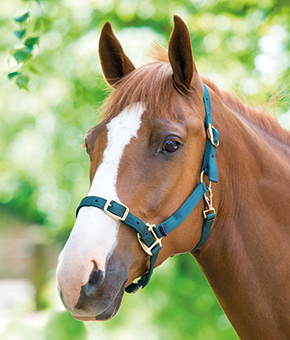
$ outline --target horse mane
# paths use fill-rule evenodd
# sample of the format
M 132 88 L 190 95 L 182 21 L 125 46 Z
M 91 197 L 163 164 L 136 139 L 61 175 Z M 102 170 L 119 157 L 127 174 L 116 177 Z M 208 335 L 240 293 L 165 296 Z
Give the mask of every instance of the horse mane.
M 203 82 L 213 90 L 224 104 L 235 113 L 243 117 L 246 121 L 250 122 L 259 127 L 270 134 L 274 137 L 289 144 L 290 142 L 290 132 L 286 129 L 281 126 L 276 118 L 271 115 L 265 106 L 254 108 L 248 105 L 243 102 L 234 94 L 224 91 L 220 90 L 212 81 L 204 77 L 202 77 Z
M 121 111 L 137 102 L 141 102 L 146 103 L 146 117 L 150 119 L 157 118 L 155 117 L 179 120 L 175 111 L 171 100 L 174 89 L 174 84 L 172 76 L 172 69 L 169 60 L 167 51 L 157 43 L 154 43 L 148 55 L 154 61 L 149 63 L 125 76 L 117 87 L 107 98 L 101 108 L 105 120 L 110 120 L 120 113 Z M 215 92 L 224 104 L 235 113 L 267 132 L 276 138 L 289 144 L 290 142 L 290 135 L 289 131 L 282 127 L 279 123 L 264 107 L 257 109 L 246 104 L 234 94 L 221 90 L 209 79 L 202 77 L 202 81 Z

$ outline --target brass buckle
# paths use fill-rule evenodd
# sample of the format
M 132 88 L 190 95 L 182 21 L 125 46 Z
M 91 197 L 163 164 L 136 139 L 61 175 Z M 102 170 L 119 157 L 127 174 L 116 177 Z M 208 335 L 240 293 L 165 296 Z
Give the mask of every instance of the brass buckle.
M 213 126 L 210 124 L 208 124 L 207 132 L 207 136 L 214 147 L 215 145 L 216 149 L 219 145 L 219 141 L 218 143 L 215 143 L 214 139 L 213 130 L 212 131 Z
M 107 200 L 103 209 L 106 214 L 112 218 L 118 221 L 124 221 L 127 217 L 129 213 L 129 208 L 125 205 L 115 200 Z M 109 211 L 108 212 L 108 208 L 112 206 L 111 202 L 114 202 L 124 207 L 125 209 L 125 211 L 122 217 L 119 216 Z
M 155 246 L 160 245 L 160 247 L 162 247 L 161 238 L 158 238 L 158 237 L 155 232 L 153 228 L 157 226 L 154 224 L 150 225 L 152 224 L 147 223 L 146 226 L 148 227 L 148 231 L 151 232 L 155 240 L 155 241 L 149 248 L 141 239 L 141 237 L 139 233 L 137 233 L 137 238 L 140 244 L 143 249 L 148 255 L 153 256 L 152 250 Z
M 205 220 L 206 219 L 208 214 L 213 213 L 215 213 L 215 209 L 213 207 L 209 207 L 209 209 L 203 210 L 203 215 Z

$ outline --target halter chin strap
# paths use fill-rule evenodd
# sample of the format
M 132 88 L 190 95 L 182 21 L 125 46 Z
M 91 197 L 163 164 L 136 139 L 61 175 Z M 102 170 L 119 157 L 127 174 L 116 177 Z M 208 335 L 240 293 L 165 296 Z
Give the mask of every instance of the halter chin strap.
M 212 124 L 210 99 L 208 91 L 203 83 L 204 91 L 203 99 L 205 107 L 205 126 L 207 133 L 207 138 L 202 170 L 201 181 L 196 188 L 179 209 L 168 219 L 157 226 L 153 224 L 145 223 L 137 217 L 130 213 L 129 208 L 122 203 L 112 200 L 107 200 L 101 197 L 95 196 L 88 196 L 83 199 L 77 209 L 76 214 L 77 216 L 80 209 L 85 206 L 92 206 L 103 210 L 106 214 L 114 219 L 123 223 L 135 231 L 139 242 L 141 246 L 150 257 L 150 264 L 149 271 L 139 279 L 137 283 L 131 283 L 125 290 L 129 293 L 133 293 L 146 286 L 151 278 L 158 254 L 162 246 L 162 237 L 166 236 L 184 222 L 200 201 L 204 197 L 207 207 L 203 212 L 204 220 L 200 240 L 196 246 L 191 252 L 196 250 L 204 244 L 210 233 L 212 225 L 216 216 L 215 211 L 212 205 L 212 197 L 211 182 L 218 182 L 218 176 L 215 158 L 216 148 L 219 144 L 219 134 Z M 210 183 L 208 188 L 204 183 L 203 178 L 203 174 L 207 175 Z

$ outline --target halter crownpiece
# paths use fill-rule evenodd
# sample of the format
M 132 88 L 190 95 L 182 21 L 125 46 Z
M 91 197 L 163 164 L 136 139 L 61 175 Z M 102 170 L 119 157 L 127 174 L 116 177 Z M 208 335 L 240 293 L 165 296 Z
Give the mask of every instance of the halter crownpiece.
M 158 225 L 145 223 L 137 217 L 130 213 L 129 208 L 123 204 L 114 200 L 107 200 L 101 197 L 95 196 L 88 196 L 83 199 L 77 209 L 76 214 L 77 216 L 80 209 L 85 206 L 92 206 L 101 209 L 110 217 L 125 224 L 137 233 L 137 238 L 142 248 L 150 257 L 150 267 L 148 272 L 139 279 L 137 283 L 131 283 L 125 290 L 129 293 L 133 293 L 146 286 L 151 278 L 158 254 L 162 246 L 162 237 L 166 236 L 184 222 L 203 197 L 208 207 L 203 212 L 204 221 L 203 223 L 200 241 L 191 252 L 196 250 L 204 244 L 209 236 L 216 215 L 212 203 L 212 196 L 211 182 L 218 182 L 218 175 L 216 161 L 215 162 L 216 149 L 219 145 L 219 132 L 213 127 L 212 122 L 211 109 L 209 93 L 204 83 L 203 85 L 204 89 L 203 99 L 205 108 L 205 126 L 207 133 L 207 138 L 202 168 L 201 181 L 192 193 L 182 205 L 170 218 Z M 207 188 L 203 180 L 204 175 L 208 175 L 209 185 Z

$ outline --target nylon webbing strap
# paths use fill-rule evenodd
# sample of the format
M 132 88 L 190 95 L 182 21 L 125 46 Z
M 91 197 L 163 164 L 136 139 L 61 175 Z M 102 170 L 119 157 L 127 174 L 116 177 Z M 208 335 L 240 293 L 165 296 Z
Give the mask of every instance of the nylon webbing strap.
M 211 138 L 207 138 L 205 151 L 203 163 L 202 170 L 208 177 L 209 181 L 218 182 L 218 175 L 216 163 L 215 159 L 216 153 L 216 147 L 219 143 L 219 132 L 212 126 L 212 122 L 211 109 L 209 93 L 207 87 L 203 84 L 204 89 L 204 93 L 203 98 L 205 109 L 205 125 L 207 133 L 211 132 Z
M 164 236 L 173 230 L 178 226 L 184 222 L 184 221 L 194 209 L 198 203 L 199 203 L 203 196 L 207 191 L 208 190 L 204 183 L 205 182 L 201 182 L 196 188 L 193 192 L 177 211 L 168 219 L 164 222 L 158 225 L 155 229 L 156 234 L 160 239 L 163 235 Z
M 80 209 L 85 206 L 88 207 L 95 207 L 105 211 L 109 212 L 111 217 L 115 216 L 115 219 L 121 221 L 132 229 L 137 233 L 139 233 L 144 243 L 149 246 L 154 243 L 154 239 L 153 235 L 149 232 L 146 224 L 141 220 L 129 212 L 124 220 L 121 220 L 126 211 L 126 207 L 122 204 L 116 201 L 112 200 L 107 200 L 101 197 L 95 196 L 86 196 L 81 202 L 76 212 L 76 217 L 78 214 Z M 106 210 L 105 207 L 107 203 L 109 203 Z
M 200 201 L 209 189 L 208 189 L 203 181 L 202 181 L 176 212 L 172 216 L 162 223 L 156 226 L 146 224 L 137 217 L 130 213 L 128 208 L 121 203 L 114 200 L 107 200 L 101 197 L 95 196 L 88 196 L 83 199 L 77 209 L 76 216 L 82 207 L 95 207 L 101 209 L 109 216 L 125 224 L 136 232 L 140 239 L 139 241 L 144 250 L 150 255 L 150 264 L 148 272 L 144 275 L 135 283 L 130 284 L 125 290 L 131 293 L 147 285 L 151 277 L 161 246 L 161 239 L 184 222 Z M 209 181 L 218 182 L 217 168 L 215 158 L 216 148 L 219 142 L 219 133 L 212 125 L 211 108 L 209 94 L 205 85 L 203 83 L 204 89 L 204 94 L 203 99 L 205 107 L 205 127 L 207 131 L 207 138 L 202 170 L 208 177 Z M 215 217 L 214 208 L 211 212 L 205 215 L 200 240 L 196 246 L 192 251 L 195 251 L 203 245 L 209 236 Z
M 196 246 L 191 252 L 192 252 L 198 249 L 205 243 L 208 238 L 210 234 L 211 228 L 214 221 L 216 215 L 215 213 L 211 213 L 206 216 L 203 223 L 201 237 L 199 242 Z
M 148 284 L 153 273 L 154 267 L 158 256 L 159 250 L 154 254 L 154 255 L 150 257 L 150 260 L 149 271 L 144 275 L 135 283 L 134 282 L 125 288 L 125 291 L 128 293 L 133 293 L 140 289 L 141 288 L 143 288 Z

